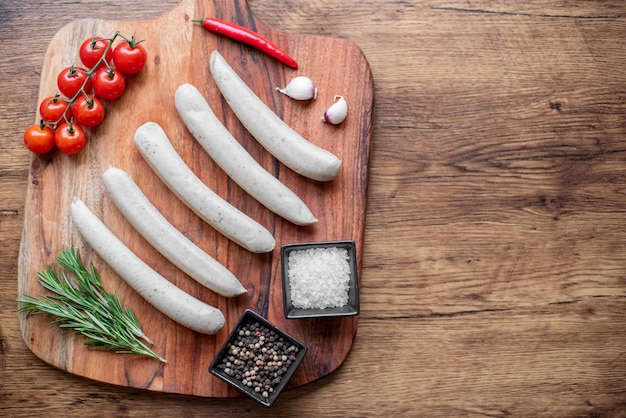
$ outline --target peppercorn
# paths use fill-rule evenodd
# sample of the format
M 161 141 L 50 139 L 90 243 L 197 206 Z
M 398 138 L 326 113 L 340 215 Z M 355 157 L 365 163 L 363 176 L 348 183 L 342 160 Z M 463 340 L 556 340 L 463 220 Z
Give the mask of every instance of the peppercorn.
M 223 372 L 241 382 L 241 384 L 266 398 L 274 391 L 274 387 L 281 383 L 283 375 L 287 373 L 289 367 L 297 357 L 292 353 L 297 352 L 297 348 L 293 345 L 285 342 L 284 338 L 280 336 L 274 331 L 257 322 L 243 325 L 234 335 L 234 340 L 230 345 L 228 351 L 218 366 Z

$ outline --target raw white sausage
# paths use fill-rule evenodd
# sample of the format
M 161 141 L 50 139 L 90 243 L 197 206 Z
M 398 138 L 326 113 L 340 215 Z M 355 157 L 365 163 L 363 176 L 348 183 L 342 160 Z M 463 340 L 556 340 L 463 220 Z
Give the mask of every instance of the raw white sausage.
M 162 128 L 154 122 L 148 122 L 138 128 L 134 137 L 135 145 L 151 167 L 166 185 L 192 210 L 202 219 L 232 241 L 253 252 L 260 253 L 272 251 L 275 245 L 274 237 L 267 229 L 220 197 L 201 181 L 191 170 L 177 153 Z
M 225 267 L 206 253 L 171 224 L 148 199 L 128 173 L 116 167 L 110 167 L 103 175 L 103 182 L 110 198 L 123 215 L 146 240 L 165 257 L 182 270 L 201 284 L 221 295 L 227 297 L 233 297 L 243 294 L 246 290 L 235 276 Z
M 182 84 L 175 93 L 175 101 L 179 114 L 194 137 L 211 157 L 238 185 L 258 201 L 278 215 L 298 225 L 309 225 L 318 221 L 306 205 L 297 195 L 260 165 L 230 133 L 216 116 L 200 91 L 190 84 Z
M 277 116 L 245 83 L 229 65 L 218 51 L 214 51 L 210 58 L 210 67 L 211 73 L 219 89 L 233 111 L 241 122 L 265 149 L 285 165 L 303 176 L 320 181 L 326 181 L 334 179 L 337 175 L 341 167 L 341 162 L 334 154 L 315 145 L 304 138 Z
M 197 332 L 205 334 L 215 334 L 225 325 L 225 319 L 221 311 L 193 297 L 170 282 L 146 264 L 109 230 L 107 226 L 79 199 L 75 198 L 70 207 L 70 211 L 73 222 L 86 242 L 124 281 L 158 310 L 176 322 Z

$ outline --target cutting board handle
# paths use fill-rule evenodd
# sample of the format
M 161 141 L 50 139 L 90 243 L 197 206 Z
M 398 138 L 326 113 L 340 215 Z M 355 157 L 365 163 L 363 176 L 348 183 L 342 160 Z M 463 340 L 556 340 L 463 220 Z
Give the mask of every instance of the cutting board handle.
M 246 0 L 182 0 L 181 3 L 194 2 L 194 8 L 196 15 L 191 18 L 213 17 L 240 25 L 256 31 L 266 31 L 271 29 L 253 16 Z

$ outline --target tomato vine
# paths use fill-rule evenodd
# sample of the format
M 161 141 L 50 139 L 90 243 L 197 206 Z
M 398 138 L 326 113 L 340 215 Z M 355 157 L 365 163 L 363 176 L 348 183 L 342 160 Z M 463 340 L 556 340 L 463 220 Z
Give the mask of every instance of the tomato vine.
M 79 49 L 79 57 L 84 68 L 74 64 L 65 68 L 57 75 L 57 93 L 53 96 L 47 97 L 40 103 L 39 110 L 41 118 L 40 123 L 30 126 L 24 133 L 24 144 L 30 151 L 40 154 L 49 152 L 55 148 L 55 143 L 42 145 L 42 136 L 48 140 L 51 135 L 41 135 L 45 127 L 55 132 L 61 125 L 78 137 L 73 140 L 86 143 L 86 134 L 80 126 L 95 127 L 104 120 L 104 106 L 101 101 L 114 100 L 120 97 L 126 89 L 126 77 L 141 72 L 147 60 L 147 54 L 141 42 L 136 40 L 134 36 L 128 39 L 116 31 L 110 38 L 93 36 L 84 40 Z M 113 49 L 114 43 L 119 37 L 123 40 Z M 56 148 L 63 152 L 64 147 L 60 147 L 56 143 Z M 72 153 L 77 152 L 72 148 Z

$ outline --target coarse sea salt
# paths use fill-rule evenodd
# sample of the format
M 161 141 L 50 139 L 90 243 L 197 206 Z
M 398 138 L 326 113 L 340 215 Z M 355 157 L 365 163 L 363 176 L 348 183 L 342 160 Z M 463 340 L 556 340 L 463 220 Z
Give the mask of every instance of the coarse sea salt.
M 330 247 L 326 248 L 312 248 L 290 252 L 288 259 L 288 276 L 291 293 L 291 300 L 294 307 L 302 309 L 319 309 L 339 307 L 347 305 L 349 296 L 350 268 L 348 251 L 344 248 Z

